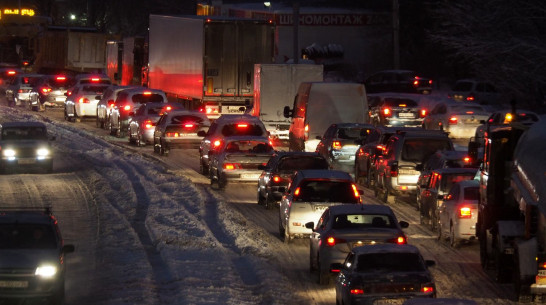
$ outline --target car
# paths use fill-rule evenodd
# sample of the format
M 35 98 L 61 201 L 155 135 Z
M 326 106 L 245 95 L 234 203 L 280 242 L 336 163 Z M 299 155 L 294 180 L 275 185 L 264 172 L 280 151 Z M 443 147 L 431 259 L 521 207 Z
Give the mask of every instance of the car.
M 154 133 L 157 123 L 161 117 L 171 111 L 178 110 L 183 110 L 184 108 L 180 103 L 162 103 L 146 103 L 139 106 L 133 115 L 131 115 L 129 119 L 128 136 L 129 143 L 139 146 L 143 146 L 147 144 L 154 144 Z
M 50 141 L 56 140 L 54 136 L 49 136 L 45 124 L 40 122 L 24 121 L 19 122 L 7 122 L 0 124 L 0 142 L 1 154 L 0 171 L 4 173 L 19 168 L 26 168 L 39 167 L 49 174 L 53 169 L 53 150 Z
M 211 125 L 210 121 L 204 113 L 197 111 L 175 109 L 167 112 L 159 118 L 153 130 L 152 137 L 154 148 L 154 152 L 164 155 L 168 155 L 171 149 L 182 148 L 198 148 L 201 142 L 203 137 L 199 135 L 199 132 L 204 132 L 208 130 Z M 163 103 L 167 107 L 174 107 L 169 104 Z M 153 103 L 157 105 L 162 103 Z
M 433 232 L 437 232 L 439 220 L 439 211 L 444 202 L 445 197 L 455 183 L 467 180 L 473 180 L 478 169 L 476 168 L 443 168 L 441 169 L 436 169 L 431 172 L 430 177 L 426 184 L 421 186 L 420 202 L 419 206 L 420 210 L 420 223 L 424 225 L 428 225 Z
M 67 97 L 65 103 L 64 116 L 65 120 L 73 122 L 75 121 L 79 122 L 81 119 L 90 117 L 95 118 L 97 115 L 97 105 L 103 94 L 110 85 L 106 84 L 85 83 L 73 87 L 71 95 Z
M 151 89 L 144 87 L 136 87 L 123 90 L 119 92 L 109 115 L 108 128 L 111 135 L 118 137 L 125 137 L 129 124 L 129 117 L 134 114 L 136 108 L 143 104 L 151 102 L 158 103 L 164 103 L 168 102 L 167 98 L 164 91 L 157 89 Z
M 380 125 L 389 127 L 393 126 L 404 127 L 421 127 L 423 120 L 427 113 L 426 109 L 420 105 L 419 97 L 415 95 L 405 94 L 398 94 L 387 93 L 378 95 L 377 102 L 370 109 L 370 121 L 373 125 L 378 126 Z
M 362 205 L 342 205 L 332 206 L 326 209 L 318 221 L 306 223 L 306 227 L 313 230 L 310 239 L 310 272 L 316 272 L 318 284 L 328 284 L 331 278 L 330 265 L 336 263 L 343 263 L 349 252 L 353 247 L 386 243 L 407 244 L 407 237 L 403 230 L 409 226 L 408 222 L 398 220 L 390 206 L 375 204 L 364 204 Z
M 367 93 L 394 92 L 429 94 L 432 92 L 432 81 L 431 79 L 419 76 L 415 71 L 407 70 L 385 70 L 374 73 L 364 81 Z
M 21 304 L 31 299 L 38 304 L 64 304 L 66 263 L 65 255 L 75 251 L 75 246 L 71 244 L 65 244 L 61 235 L 57 221 L 50 207 L 40 208 L 15 207 L 11 208 L 3 206 L 0 210 L 0 232 L 2 244 L 0 248 L 0 298 Z
M 391 136 L 387 142 L 382 154 L 376 162 L 374 185 L 374 195 L 387 204 L 389 198 L 389 194 L 393 194 L 395 197 L 405 195 L 415 196 L 417 187 L 417 181 L 420 174 L 419 166 L 433 154 L 439 150 L 454 150 L 453 141 L 449 138 L 447 133 L 439 131 L 428 131 L 415 128 L 415 131 L 397 131 L 396 135 Z
M 5 93 L 5 91 L 14 78 L 19 74 L 22 74 L 23 72 L 22 70 L 15 66 L 10 66 L 12 65 L 6 66 L 2 65 L 1 67 L 0 65 L 0 93 L 6 94 Z
M 471 180 L 461 181 L 453 185 L 447 195 L 445 196 L 443 204 L 438 209 L 438 217 L 439 221 L 438 228 L 438 239 L 441 241 L 448 239 L 451 246 L 456 247 L 463 241 L 472 241 L 476 240 L 476 227 L 478 212 L 478 207 L 480 196 L 479 192 L 480 182 L 476 180 L 472 179 Z
M 358 147 L 374 128 L 374 126 L 370 124 L 350 123 L 337 123 L 329 126 L 322 137 L 317 137 L 320 141 L 316 148 L 316 152 L 322 155 L 328 162 L 332 169 L 344 170 L 352 174 L 353 173 L 355 158 L 355 153 Z
M 80 73 L 82 74 L 77 74 L 74 78 L 73 87 L 68 89 L 67 95 L 69 96 L 71 95 L 73 90 L 76 86 L 84 84 L 94 84 L 99 85 L 97 84 L 106 85 L 112 85 L 112 82 L 108 75 L 104 74 L 90 73 Z
M 361 246 L 353 248 L 347 256 L 343 264 L 333 264 L 330 270 L 339 272 L 335 282 L 336 304 L 352 305 L 357 304 L 402 304 L 405 300 L 413 298 L 436 298 L 436 288 L 434 279 L 428 267 L 436 265 L 434 260 L 425 260 L 417 247 L 409 244 L 400 245 L 387 243 L 383 244 Z
M 484 146 L 484 133 L 490 130 L 490 128 L 498 126 L 506 126 L 513 122 L 517 122 L 521 124 L 529 126 L 540 120 L 539 114 L 528 110 L 516 109 L 516 115 L 514 116 L 512 109 L 503 109 L 494 112 L 485 120 L 480 121 L 481 125 L 477 126 L 475 133 L 474 140 L 480 144 L 480 146 Z
M 295 174 L 291 183 L 283 195 L 281 199 L 279 211 L 279 234 L 285 243 L 290 243 L 292 239 L 308 237 L 312 234 L 312 229 L 306 228 L 305 224 L 309 222 L 317 222 L 325 209 L 333 205 L 348 204 L 361 204 L 362 200 L 360 196 L 363 192 L 357 189 L 357 187 L 350 175 L 344 171 L 334 170 L 299 170 Z
M 405 301 L 402 305 L 477 305 L 479 304 L 475 301 L 466 299 L 452 298 L 435 298 L 431 299 L 419 298 L 412 298 L 414 299 L 409 299 Z
M 210 127 L 206 132 L 202 131 L 197 134 L 203 138 L 199 144 L 200 164 L 200 172 L 207 177 L 209 173 L 209 151 L 213 150 L 220 146 L 224 138 L 232 136 L 238 136 L 242 135 L 247 136 L 257 136 L 268 137 L 269 135 L 263 122 L 257 117 L 246 114 L 241 115 L 235 114 L 224 114 L 212 122 Z
M 310 169 L 329 169 L 330 167 L 326 159 L 316 152 L 300 152 L 278 151 L 271 157 L 265 166 L 258 167 L 263 170 L 258 179 L 257 198 L 258 205 L 264 205 L 267 210 L 279 205 L 283 193 L 291 182 L 294 175 L 297 170 Z
M 110 85 L 103 94 L 101 99 L 97 104 L 97 109 L 96 126 L 104 129 L 108 129 L 108 125 L 110 118 L 110 114 L 114 105 L 115 100 L 117 97 L 120 91 L 134 87 L 135 86 L 126 86 Z
M 490 105 L 499 105 L 505 102 L 506 98 L 497 89 L 492 83 L 483 80 L 468 78 L 457 80 L 448 95 L 448 98 L 458 102 L 467 102 Z
M 260 165 L 265 165 L 275 152 L 267 137 L 251 136 L 232 136 L 225 139 L 221 145 L 216 149 L 210 152 L 210 177 L 211 186 L 215 186 L 220 189 L 224 189 L 228 183 L 239 182 L 244 182 L 257 183 L 262 170 L 258 169 Z
M 448 132 L 451 138 L 462 139 L 469 139 L 475 135 L 476 128 L 480 125 L 480 121 L 488 119 L 490 113 L 480 105 L 474 104 L 464 104 L 453 102 L 438 102 L 426 117 L 424 118 L 422 128 L 429 130 L 442 130 Z
M 56 75 L 45 75 L 39 80 L 34 88 L 29 92 L 29 101 L 28 105 L 29 110 L 40 111 L 44 111 L 46 106 L 51 107 L 64 107 L 67 96 L 68 89 L 73 86 L 74 80 L 70 75 L 58 74 Z
M 390 137 L 400 131 L 413 131 L 417 129 L 410 127 L 394 127 L 376 126 L 370 133 L 357 149 L 355 153 L 354 178 L 356 182 L 369 188 L 373 188 L 375 180 L 375 171 L 377 158 L 382 155 L 385 145 Z
M 30 93 L 32 89 L 43 75 L 39 74 L 26 74 L 22 73 L 16 75 L 16 77 L 12 78 L 5 91 L 7 101 L 9 106 L 26 106 L 28 102 Z

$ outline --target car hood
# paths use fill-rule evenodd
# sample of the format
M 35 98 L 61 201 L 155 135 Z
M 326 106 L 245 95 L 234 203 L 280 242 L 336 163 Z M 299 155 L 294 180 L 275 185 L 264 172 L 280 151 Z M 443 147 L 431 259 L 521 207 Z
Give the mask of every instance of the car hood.
M 4 250 L 0 251 L 0 269 L 4 269 L 15 268 L 19 269 L 22 268 L 34 268 L 43 263 L 59 263 L 59 251 L 56 249 L 12 249 L 10 250 Z

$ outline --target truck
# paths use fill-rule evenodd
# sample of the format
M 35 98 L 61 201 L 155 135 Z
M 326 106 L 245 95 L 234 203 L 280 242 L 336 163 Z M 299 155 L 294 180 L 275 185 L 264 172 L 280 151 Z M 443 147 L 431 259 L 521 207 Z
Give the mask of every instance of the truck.
M 206 113 L 209 118 L 214 120 L 223 114 L 242 114 L 252 105 L 254 88 L 253 81 L 254 65 L 260 63 L 274 63 L 274 42 L 275 24 L 269 21 L 215 16 L 170 16 L 150 14 L 148 45 L 148 66 L 147 85 L 152 88 L 163 90 L 172 102 L 182 102 L 187 109 L 198 110 Z
M 546 121 L 544 119 L 530 126 L 517 122 L 487 130 L 484 136 L 484 150 L 483 161 L 479 171 L 480 191 L 480 199 L 476 229 L 476 234 L 479 240 L 481 266 L 486 271 L 492 271 L 498 282 L 513 282 L 516 301 L 525 302 L 546 300 L 546 229 L 546 180 L 544 176 L 546 172 L 546 165 L 543 161 L 546 150 L 546 133 L 543 132 L 546 127 Z M 480 145 L 470 145 L 475 149 Z
M 270 134 L 270 138 L 274 141 L 278 141 L 277 146 L 287 145 L 289 137 L 290 120 L 284 117 L 283 111 L 284 106 L 292 104 L 301 83 L 306 82 L 323 81 L 323 65 L 307 64 L 256 64 L 254 67 L 254 97 L 252 107 L 249 111 L 250 114 L 259 118 L 263 122 Z
M 139 86 L 143 85 L 142 76 L 143 69 L 147 64 L 147 50 L 145 46 L 145 38 L 136 36 L 134 37 L 126 37 L 121 40 L 108 40 L 106 46 L 106 73 L 116 84 L 124 86 L 135 85 Z
M 108 39 L 108 34 L 97 32 L 95 29 L 52 26 L 48 26 L 46 30 L 35 40 L 37 45 L 34 47 L 35 53 L 35 58 L 32 70 L 33 72 L 47 74 L 65 72 L 79 73 L 86 72 L 103 72 L 106 64 L 105 55 L 106 42 Z

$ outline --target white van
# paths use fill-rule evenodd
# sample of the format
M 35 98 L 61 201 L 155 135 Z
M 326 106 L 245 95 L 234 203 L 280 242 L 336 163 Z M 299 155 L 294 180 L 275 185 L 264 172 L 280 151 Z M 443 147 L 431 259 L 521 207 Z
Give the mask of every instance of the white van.
M 309 151 L 314 152 L 318 143 L 320 142 L 320 138 L 331 124 L 338 123 L 368 123 L 369 119 L 368 114 L 368 105 L 365 88 L 363 84 L 355 83 L 331 82 L 303 82 L 299 87 L 298 92 L 294 100 L 294 104 L 292 110 L 288 105 L 284 109 L 284 116 L 291 119 L 289 134 L 289 151 Z

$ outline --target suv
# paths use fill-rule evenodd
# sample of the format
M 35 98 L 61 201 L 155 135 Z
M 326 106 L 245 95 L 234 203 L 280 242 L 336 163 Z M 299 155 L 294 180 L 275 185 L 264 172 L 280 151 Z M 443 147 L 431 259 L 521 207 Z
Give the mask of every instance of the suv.
M 379 96 L 377 101 L 374 107 L 370 107 L 370 121 L 373 125 L 391 126 L 421 127 L 423 120 L 427 113 L 425 109 L 420 106 L 419 100 L 411 96 L 389 94 L 384 96 Z
M 474 79 L 461 79 L 456 82 L 451 91 L 448 97 L 456 101 L 463 102 L 476 102 L 480 104 L 484 104 L 497 105 L 502 104 L 503 95 L 497 91 L 496 87 L 492 84 L 488 82 Z
M 0 213 L 0 232 L 2 243 L 0 250 L 0 298 L 11 299 L 31 298 L 43 304 L 63 304 L 65 285 L 65 254 L 74 252 L 74 245 L 64 244 L 56 219 L 52 214 L 51 208 L 1 208 Z
M 5 91 L 7 101 L 9 106 L 25 106 L 29 99 L 29 95 L 32 89 L 37 83 L 42 76 L 41 74 L 18 74 L 11 82 L 7 87 Z
M 68 89 L 73 85 L 73 78 L 65 75 L 46 75 L 41 78 L 30 92 L 29 95 L 28 109 L 36 111 L 41 110 L 41 111 L 45 110 L 45 106 L 64 106 L 67 96 Z
M 96 126 L 105 129 L 109 128 L 108 123 L 109 123 L 111 110 L 114 106 L 115 101 L 120 91 L 131 88 L 131 86 L 121 86 L 113 85 L 108 87 L 102 96 L 101 99 L 97 104 L 97 109 Z
M 421 131 L 400 131 L 395 135 L 391 136 L 386 144 L 384 152 L 377 162 L 376 175 L 376 184 L 374 188 L 375 195 L 385 202 L 388 202 L 388 195 L 393 194 L 397 196 L 404 194 L 415 194 L 417 186 L 417 181 L 420 174 L 419 166 L 433 154 L 439 150 L 454 150 L 453 144 L 447 133 L 439 131 Z
M 221 116 L 211 124 L 207 132 L 201 131 L 198 132 L 198 136 L 203 137 L 199 146 L 200 162 L 200 170 L 202 174 L 208 176 L 209 172 L 209 150 L 217 148 L 221 146 L 223 138 L 231 136 L 259 136 L 268 137 L 269 134 L 261 120 L 257 117 L 246 114 L 242 115 L 230 114 L 226 114 Z
M 0 164 L 0 171 L 5 172 L 9 169 L 19 167 L 41 167 L 48 173 L 52 172 L 53 164 L 53 153 L 49 140 L 54 140 L 54 137 L 49 138 L 46 127 L 42 122 L 7 122 L 0 125 L 0 151 L 1 155 Z
M 432 80 L 423 77 L 419 77 L 416 72 L 409 70 L 384 70 L 376 73 L 367 78 L 364 83 L 367 93 L 392 92 L 419 93 L 426 94 L 430 94 L 432 90 Z

